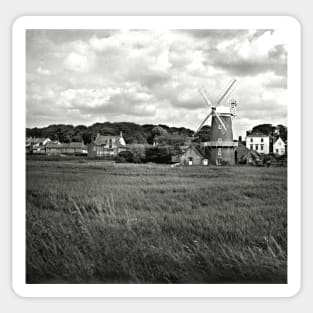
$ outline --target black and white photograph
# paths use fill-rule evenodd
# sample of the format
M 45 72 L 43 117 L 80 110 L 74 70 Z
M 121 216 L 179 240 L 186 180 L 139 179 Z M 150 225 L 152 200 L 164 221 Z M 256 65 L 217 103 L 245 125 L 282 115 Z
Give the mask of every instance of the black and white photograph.
M 152 28 L 138 29 L 134 28 L 86 29 L 82 23 L 81 29 L 25 29 L 25 153 L 25 285 L 70 284 L 145 284 L 288 285 L 288 190 L 287 186 L 288 162 L 288 60 L 289 56 L 288 33 L 285 28 L 202 28 Z
M 288 132 L 286 99 L 287 77 L 287 50 L 284 41 L 286 35 L 278 30 L 133 30 L 26 30 L 26 76 L 26 175 L 26 239 L 26 282 L 32 284 L 47 283 L 287 283 L 287 186 Z

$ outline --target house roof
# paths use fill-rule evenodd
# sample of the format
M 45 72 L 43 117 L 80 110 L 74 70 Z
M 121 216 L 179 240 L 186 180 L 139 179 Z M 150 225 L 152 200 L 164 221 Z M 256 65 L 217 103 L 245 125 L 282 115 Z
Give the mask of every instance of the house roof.
M 237 153 L 241 155 L 243 155 L 250 151 L 246 146 L 246 145 L 241 142 L 238 142 L 238 146 L 236 148 Z
M 62 146 L 62 144 L 61 143 L 49 142 L 46 144 L 47 149 L 48 148 L 61 148 Z
M 241 157 L 241 160 L 245 160 L 250 156 L 254 159 L 260 159 L 262 158 L 260 154 L 254 150 L 249 150 L 246 154 Z
M 275 140 L 274 144 L 275 144 L 280 140 L 285 144 L 286 144 L 282 138 L 280 137 L 279 137 Z
M 200 148 L 194 145 L 191 145 L 187 147 L 187 150 L 186 148 L 182 154 L 181 152 L 181 155 L 185 154 L 189 149 L 193 149 L 201 158 L 203 158 L 207 159 L 207 157 L 200 149 Z
M 73 142 L 66 144 L 69 146 L 67 147 L 74 148 L 86 148 L 88 147 L 81 142 Z
M 26 139 L 26 142 L 29 143 L 33 144 L 42 143 L 46 140 L 50 140 L 50 138 L 34 138 L 30 137 Z
M 269 135 L 265 135 L 264 133 L 258 132 L 254 132 L 256 133 L 252 133 L 248 135 L 246 136 L 248 137 L 269 137 Z
M 50 143 L 50 142 L 46 144 L 46 147 L 51 148 L 60 148 L 58 149 L 65 148 L 83 148 L 87 149 L 87 146 L 85 145 L 81 142 L 62 143 Z
M 45 150 L 46 148 L 46 146 L 44 145 L 41 145 L 33 147 L 33 149 L 38 150 Z
M 94 141 L 92 142 L 96 145 L 106 145 L 108 144 L 110 139 L 112 140 L 112 143 L 118 147 L 125 147 L 119 141 L 120 138 L 123 138 L 120 136 L 113 136 L 109 135 L 105 136 L 106 135 L 101 135 L 98 133 Z

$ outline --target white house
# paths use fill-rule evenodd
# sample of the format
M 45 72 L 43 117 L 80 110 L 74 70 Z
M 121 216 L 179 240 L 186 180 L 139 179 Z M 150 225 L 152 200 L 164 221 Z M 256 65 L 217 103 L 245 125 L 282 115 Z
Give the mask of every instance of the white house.
M 41 154 L 45 154 L 46 147 L 45 147 L 47 143 L 51 141 L 50 138 L 33 138 L 31 137 L 26 139 L 26 152 L 29 152 Z
M 284 155 L 286 153 L 285 144 L 283 140 L 279 137 L 278 138 L 273 145 L 273 152 L 276 154 L 280 155 Z
M 254 150 L 261 154 L 269 154 L 270 150 L 270 137 L 267 135 L 260 133 L 253 133 L 246 136 L 246 147 L 251 150 Z
M 124 138 L 122 132 L 120 132 L 120 136 L 115 136 L 109 135 L 105 136 L 98 133 L 94 140 L 91 144 L 88 145 L 88 156 L 91 157 L 116 157 L 120 152 L 125 151 L 126 151 L 126 143 Z

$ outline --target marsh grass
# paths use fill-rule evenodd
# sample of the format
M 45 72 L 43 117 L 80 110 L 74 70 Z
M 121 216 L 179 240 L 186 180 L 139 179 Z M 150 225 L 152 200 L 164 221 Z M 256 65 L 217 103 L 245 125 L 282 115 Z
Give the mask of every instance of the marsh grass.
M 287 283 L 287 185 L 285 168 L 222 167 L 203 167 L 172 168 L 150 164 L 142 165 L 128 165 L 100 162 L 54 161 L 36 161 L 28 160 L 27 165 L 27 283 Z

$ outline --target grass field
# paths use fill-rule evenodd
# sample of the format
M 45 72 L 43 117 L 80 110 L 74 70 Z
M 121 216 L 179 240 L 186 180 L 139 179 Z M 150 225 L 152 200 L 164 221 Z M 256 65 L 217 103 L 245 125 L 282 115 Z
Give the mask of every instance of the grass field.
M 27 160 L 27 283 L 287 283 L 287 168 L 228 167 L 194 167 L 174 168 L 164 165 L 115 164 L 96 161 L 43 161 Z

